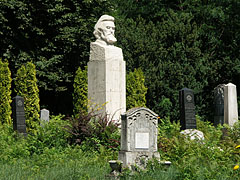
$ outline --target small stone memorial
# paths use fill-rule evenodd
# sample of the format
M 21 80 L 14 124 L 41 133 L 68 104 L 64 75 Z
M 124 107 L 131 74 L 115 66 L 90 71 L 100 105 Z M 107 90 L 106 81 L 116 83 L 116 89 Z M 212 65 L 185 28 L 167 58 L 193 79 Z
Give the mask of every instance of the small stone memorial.
M 160 160 L 160 156 L 157 150 L 157 146 L 158 124 L 158 115 L 154 113 L 154 112 L 147 108 L 142 107 L 140 108 L 133 108 L 126 112 L 126 114 L 122 115 L 121 128 L 121 149 L 119 152 L 119 158 L 123 163 L 123 167 L 127 167 L 131 168 L 133 164 L 143 168 L 145 167 L 148 160 L 155 157 Z
M 196 123 L 195 110 L 194 95 L 193 90 L 186 88 L 184 88 L 179 91 L 179 95 L 180 113 L 180 118 L 181 128 L 182 130 L 189 129 L 195 129 L 197 128 Z
M 238 120 L 238 111 L 237 96 L 236 85 L 232 84 L 233 83 L 228 83 L 228 84 L 224 86 L 224 123 L 230 125 L 228 126 L 233 126 Z
M 221 84 L 217 86 L 214 90 L 214 125 L 217 126 L 219 124 L 223 125 L 224 121 L 224 88 L 225 84 Z
M 45 109 L 42 109 L 40 112 L 40 117 L 41 121 L 49 122 L 49 110 Z
M 17 96 L 13 98 L 13 102 L 12 106 L 13 114 L 12 113 L 13 119 L 13 129 L 17 131 L 18 133 L 22 133 L 25 137 L 27 135 L 26 130 L 25 116 L 24 105 L 24 98 L 20 96 Z

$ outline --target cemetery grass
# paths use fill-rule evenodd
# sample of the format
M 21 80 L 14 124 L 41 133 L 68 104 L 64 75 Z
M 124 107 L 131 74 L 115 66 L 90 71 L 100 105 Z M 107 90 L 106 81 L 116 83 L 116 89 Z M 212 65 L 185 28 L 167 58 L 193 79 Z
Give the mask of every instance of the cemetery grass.
M 62 128 L 69 124 L 68 121 L 63 120 L 63 116 L 56 116 L 51 118 L 50 123 L 43 126 L 38 126 L 38 129 L 26 138 L 20 137 L 13 131 L 12 126 L 4 124 L 0 126 L 0 179 L 8 180 L 9 179 L 63 179 L 110 179 L 109 174 L 111 169 L 108 163 L 109 160 L 117 159 L 119 147 L 111 148 L 106 140 L 108 137 L 106 132 L 98 135 L 104 137 L 90 137 L 80 144 L 69 144 L 69 139 L 72 135 Z M 232 180 L 240 178 L 240 171 L 232 169 L 240 160 L 240 149 L 234 148 L 240 144 L 240 125 L 236 124 L 232 129 L 225 127 L 228 131 L 228 135 L 222 138 L 222 126 L 215 128 L 210 123 L 201 121 L 199 117 L 197 119 L 197 127 L 205 134 L 205 138 L 204 142 L 186 140 L 180 133 L 180 127 L 179 123 L 172 123 L 169 118 L 160 119 L 159 128 L 158 145 L 161 157 L 161 160 L 169 160 L 173 164 L 169 167 L 163 166 L 154 160 L 148 163 L 146 170 L 142 170 L 136 167 L 136 171 L 134 173 L 125 168 L 119 178 L 122 179 L 187 179 L 227 179 Z M 113 137 L 117 138 L 116 133 Z

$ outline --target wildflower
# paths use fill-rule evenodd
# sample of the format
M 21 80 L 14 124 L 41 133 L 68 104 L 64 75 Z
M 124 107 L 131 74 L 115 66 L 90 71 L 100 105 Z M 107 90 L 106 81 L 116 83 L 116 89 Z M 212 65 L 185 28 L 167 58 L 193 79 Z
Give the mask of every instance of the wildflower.
M 235 165 L 233 169 L 235 170 L 239 169 L 239 165 Z
M 240 145 L 239 145 L 234 148 L 237 148 L 235 149 L 240 148 Z

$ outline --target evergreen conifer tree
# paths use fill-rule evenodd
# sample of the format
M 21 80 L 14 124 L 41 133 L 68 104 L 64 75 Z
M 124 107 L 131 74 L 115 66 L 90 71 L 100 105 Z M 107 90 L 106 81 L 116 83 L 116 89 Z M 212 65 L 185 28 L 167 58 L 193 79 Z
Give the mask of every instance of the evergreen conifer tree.
M 23 97 L 24 99 L 24 103 L 26 122 L 27 130 L 29 131 L 34 129 L 35 125 L 35 123 L 38 123 L 40 119 L 39 118 L 40 107 L 39 104 L 39 90 L 37 85 L 36 72 L 35 66 L 32 62 L 28 62 L 25 67 L 23 64 L 20 69 L 18 69 L 16 78 L 15 83 L 16 88 L 15 91 L 18 95 Z
M 11 81 L 12 81 L 11 77 L 11 73 L 8 66 L 8 62 L 3 62 L 0 58 L 0 122 L 2 123 L 6 123 L 10 124 L 11 122 L 11 85 Z

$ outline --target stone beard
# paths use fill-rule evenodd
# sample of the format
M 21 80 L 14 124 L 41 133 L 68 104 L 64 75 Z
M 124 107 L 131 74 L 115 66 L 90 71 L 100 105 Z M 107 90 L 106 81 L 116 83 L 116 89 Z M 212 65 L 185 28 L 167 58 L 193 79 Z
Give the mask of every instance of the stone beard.
M 102 15 L 96 24 L 94 28 L 94 34 L 97 40 L 96 39 L 96 43 L 99 43 L 103 45 L 113 45 L 117 40 L 114 35 L 115 31 L 114 17 L 106 15 Z

